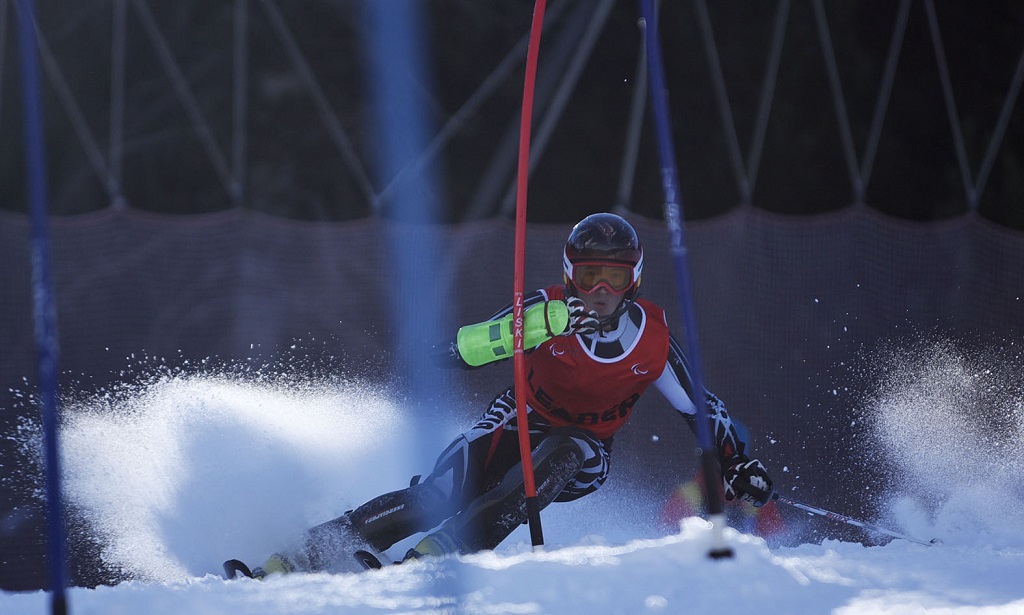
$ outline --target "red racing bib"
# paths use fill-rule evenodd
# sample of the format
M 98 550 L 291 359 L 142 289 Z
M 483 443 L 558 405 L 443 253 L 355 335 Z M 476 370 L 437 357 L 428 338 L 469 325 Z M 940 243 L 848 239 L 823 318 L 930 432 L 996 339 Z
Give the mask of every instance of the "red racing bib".
M 525 356 L 528 383 L 527 400 L 529 406 L 556 426 L 574 426 L 585 429 L 601 440 L 609 437 L 626 424 L 634 405 L 648 386 L 659 378 L 666 366 L 669 347 L 669 333 L 663 309 L 644 299 L 638 299 L 635 307 L 621 317 L 637 320 L 640 334 L 615 358 L 604 358 L 595 355 L 579 335 L 557 336 L 545 342 Z M 553 286 L 546 289 L 550 299 L 564 299 L 564 287 Z

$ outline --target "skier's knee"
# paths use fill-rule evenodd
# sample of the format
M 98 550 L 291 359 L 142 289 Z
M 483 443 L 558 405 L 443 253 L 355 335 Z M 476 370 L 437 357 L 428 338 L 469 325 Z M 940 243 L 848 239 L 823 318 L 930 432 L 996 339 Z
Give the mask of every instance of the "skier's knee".
M 535 450 L 533 456 L 535 465 L 546 457 L 558 451 L 561 455 L 570 455 L 574 458 L 579 458 L 580 464 L 599 453 L 600 443 L 584 430 L 573 427 L 560 427 L 551 430 Z
M 568 427 L 555 430 L 560 441 L 568 440 L 574 443 L 581 456 L 573 459 L 579 463 L 570 467 L 576 469 L 565 483 L 563 489 L 555 496 L 554 501 L 561 502 L 573 501 L 597 490 L 607 479 L 610 463 L 609 453 L 604 443 L 585 431 L 577 428 Z
M 538 496 L 545 504 L 551 501 L 582 468 L 587 456 L 577 437 L 586 433 L 574 428 L 558 428 L 550 432 L 534 451 L 532 457 L 535 469 Z

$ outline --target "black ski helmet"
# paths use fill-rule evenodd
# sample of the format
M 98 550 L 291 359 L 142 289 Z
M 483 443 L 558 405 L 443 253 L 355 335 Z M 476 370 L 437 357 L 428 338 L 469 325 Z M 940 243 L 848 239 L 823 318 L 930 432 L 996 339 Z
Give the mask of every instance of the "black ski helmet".
M 624 291 L 622 303 L 617 313 L 624 311 L 637 296 L 643 267 L 643 250 L 636 231 L 623 217 L 610 213 L 597 213 L 586 217 L 574 226 L 566 242 L 563 255 L 563 264 L 565 284 L 569 295 L 579 295 L 579 290 L 574 282 L 573 269 L 574 264 L 580 262 L 607 262 L 619 264 L 628 264 L 632 269 L 632 277 L 628 288 Z

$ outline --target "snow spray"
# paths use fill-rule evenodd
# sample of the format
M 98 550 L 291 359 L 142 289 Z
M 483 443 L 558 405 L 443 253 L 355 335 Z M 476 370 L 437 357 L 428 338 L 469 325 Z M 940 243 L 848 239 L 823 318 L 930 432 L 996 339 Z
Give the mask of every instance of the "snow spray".
M 337 516 L 373 496 L 384 486 L 407 484 L 411 471 L 430 470 L 410 462 L 402 451 L 410 450 L 399 406 L 383 391 L 358 382 L 301 380 L 281 376 L 199 375 L 175 374 L 65 403 L 63 428 L 64 480 L 68 500 L 98 545 L 103 563 L 126 578 L 156 581 L 178 580 L 218 572 L 225 557 L 242 557 L 258 562 L 274 551 L 295 546 L 305 528 Z
M 1024 472 L 1024 389 L 1019 375 L 1024 372 L 1021 347 L 1013 343 L 969 351 L 948 340 L 926 339 L 902 348 L 892 344 L 872 355 L 876 370 L 874 391 L 864 411 L 878 453 L 890 464 L 892 492 L 887 507 L 887 517 L 909 532 L 921 536 L 936 536 L 946 544 L 993 545 L 1024 545 L 1024 488 L 1019 478 Z

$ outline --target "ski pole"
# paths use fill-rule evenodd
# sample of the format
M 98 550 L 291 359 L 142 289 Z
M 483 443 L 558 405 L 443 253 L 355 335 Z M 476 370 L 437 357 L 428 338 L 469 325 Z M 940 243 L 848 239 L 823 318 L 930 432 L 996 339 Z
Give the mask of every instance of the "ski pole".
M 862 521 L 837 513 L 816 507 L 797 501 L 788 498 L 775 492 L 772 499 L 802 510 L 854 526 L 884 534 L 896 538 L 906 540 L 912 542 L 929 546 L 940 543 L 939 539 L 933 539 L 929 541 L 925 541 L 902 534 L 896 532 L 868 522 Z

